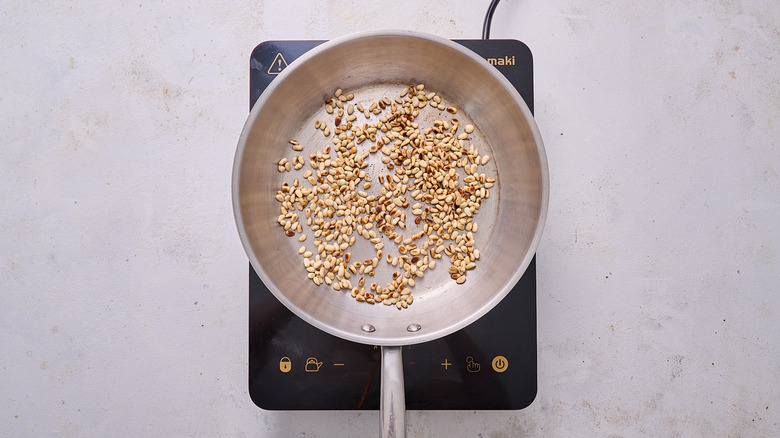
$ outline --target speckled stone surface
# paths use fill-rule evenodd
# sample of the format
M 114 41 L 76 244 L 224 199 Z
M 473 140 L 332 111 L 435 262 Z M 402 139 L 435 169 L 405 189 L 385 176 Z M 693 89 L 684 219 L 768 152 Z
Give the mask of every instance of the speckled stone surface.
M 6 436 L 178 436 L 363 437 L 377 434 L 378 416 L 375 412 L 268 412 L 258 409 L 247 395 L 247 263 L 233 223 L 230 188 L 233 154 L 248 109 L 248 58 L 255 45 L 269 39 L 327 39 L 355 31 L 380 28 L 414 29 L 452 38 L 478 38 L 487 2 L 402 1 L 388 2 L 322 1 L 249 2 L 177 1 L 77 2 L 5 2 L 0 9 L 0 76 L 4 90 L 0 97 L 0 427 Z M 523 40 L 535 55 L 536 119 L 546 144 L 551 176 L 550 214 L 538 254 L 539 395 L 529 409 L 513 412 L 408 412 L 408 433 L 410 437 L 775 436 L 780 428 L 780 346 L 778 285 L 780 278 L 780 7 L 776 1 L 638 2 L 565 0 L 550 2 L 502 1 L 493 20 L 492 37 Z

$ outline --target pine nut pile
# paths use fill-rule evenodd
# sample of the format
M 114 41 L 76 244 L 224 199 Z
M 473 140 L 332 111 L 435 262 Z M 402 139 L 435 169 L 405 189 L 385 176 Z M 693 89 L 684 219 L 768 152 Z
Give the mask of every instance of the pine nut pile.
M 481 254 L 474 244 L 478 225 L 474 218 L 496 180 L 479 171 L 491 159 L 468 142 L 475 128 L 468 123 L 461 129 L 454 107 L 445 105 L 438 94 L 425 90 L 424 83 L 405 87 L 393 100 L 385 97 L 366 106 L 351 103 L 356 96 L 338 89 L 324 104 L 328 117 L 333 117 L 332 126 L 327 121 L 317 120 L 314 125 L 328 140 L 322 149 L 308 156 L 294 155 L 291 159 L 283 158 L 277 162 L 277 170 L 282 173 L 301 170 L 308 161 L 309 168 L 291 183 L 283 182 L 275 197 L 280 204 L 279 222 L 287 236 L 306 243 L 310 229 L 312 246 L 302 245 L 299 250 L 307 276 L 317 286 L 325 284 L 336 290 L 349 291 L 357 301 L 406 308 L 415 301 L 410 291 L 427 270 L 436 268 L 438 260 L 446 256 L 449 263 L 448 271 L 455 284 L 464 284 L 468 271 L 476 267 Z M 376 256 L 363 260 L 353 260 L 351 250 L 359 237 L 371 241 Z M 371 281 L 383 261 L 392 267 L 392 280 L 384 286 Z M 422 111 L 439 111 L 439 117 L 429 126 L 420 126 L 415 120 Z M 369 172 L 369 156 L 381 152 L 381 172 Z M 293 153 L 300 153 L 304 148 L 297 140 L 289 140 Z M 406 234 L 407 216 L 410 221 L 418 231 Z M 357 120 L 359 113 L 366 119 L 361 127 Z M 366 141 L 371 143 L 370 148 L 360 147 Z

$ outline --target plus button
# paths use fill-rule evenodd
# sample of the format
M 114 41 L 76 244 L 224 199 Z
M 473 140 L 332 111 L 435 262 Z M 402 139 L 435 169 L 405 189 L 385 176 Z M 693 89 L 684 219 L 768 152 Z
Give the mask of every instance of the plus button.
M 447 367 L 453 364 L 447 361 L 449 360 L 445 359 L 445 361 L 439 365 L 445 366 L 444 367 L 446 371 L 449 368 Z

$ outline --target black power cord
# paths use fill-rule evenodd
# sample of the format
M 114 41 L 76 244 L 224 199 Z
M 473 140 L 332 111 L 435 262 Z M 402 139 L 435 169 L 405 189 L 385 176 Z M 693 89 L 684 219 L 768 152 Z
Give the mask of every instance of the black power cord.
M 488 40 L 490 37 L 490 29 L 493 15 L 496 8 L 500 0 L 492 0 L 488 8 L 483 25 L 482 36 L 482 40 Z

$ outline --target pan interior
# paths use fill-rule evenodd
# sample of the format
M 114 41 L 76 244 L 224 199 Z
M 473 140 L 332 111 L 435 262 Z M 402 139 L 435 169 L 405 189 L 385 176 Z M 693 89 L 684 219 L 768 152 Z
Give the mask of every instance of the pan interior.
M 250 115 L 239 142 L 233 180 L 235 214 L 242 241 L 253 266 L 272 293 L 298 316 L 327 332 L 352 341 L 376 345 L 396 345 L 418 343 L 449 334 L 482 316 L 508 293 L 525 270 L 536 248 L 545 214 L 547 198 L 547 169 L 540 136 L 528 109 L 512 86 L 485 61 L 458 45 L 436 37 L 409 33 L 382 33 L 346 37 L 326 43 L 289 65 L 262 95 Z M 309 162 L 299 171 L 280 173 L 275 169 L 281 157 L 308 156 L 332 141 L 313 127 L 317 119 L 332 121 L 334 116 L 325 113 L 323 103 L 338 87 L 356 96 L 354 102 L 367 106 L 383 97 L 394 98 L 409 84 L 420 84 L 442 96 L 446 103 L 458 109 L 456 116 L 430 108 L 422 109 L 417 121 L 422 126 L 429 126 L 434 119 L 459 119 L 461 126 L 472 124 L 477 128 L 469 141 L 492 158 L 480 171 L 498 180 L 475 217 L 480 229 L 474 236 L 481 256 L 476 268 L 468 272 L 466 283 L 459 285 L 449 278 L 447 257 L 437 260 L 437 268 L 425 272 L 412 290 L 415 302 L 406 309 L 357 302 L 347 291 L 336 291 L 325 285 L 317 287 L 307 278 L 298 249 L 303 244 L 313 250 L 311 232 L 305 243 L 286 236 L 276 219 L 280 211 L 275 196 L 281 184 L 301 177 Z M 374 257 L 373 244 L 360 238 L 351 251 L 356 261 Z M 366 277 L 366 282 L 387 283 L 394 268 L 381 260 L 375 277 Z M 369 157 L 367 174 L 390 173 L 380 161 L 381 152 Z M 397 245 L 381 234 L 385 252 L 398 256 Z M 305 146 L 303 151 L 293 153 L 288 142 L 292 138 Z M 408 214 L 405 237 L 417 231 Z M 367 141 L 357 147 L 360 154 L 374 143 Z M 376 329 L 369 333 L 360 328 L 368 323 Z M 422 329 L 412 332 L 406 329 L 416 323 Z M 359 113 L 357 124 L 367 120 Z

